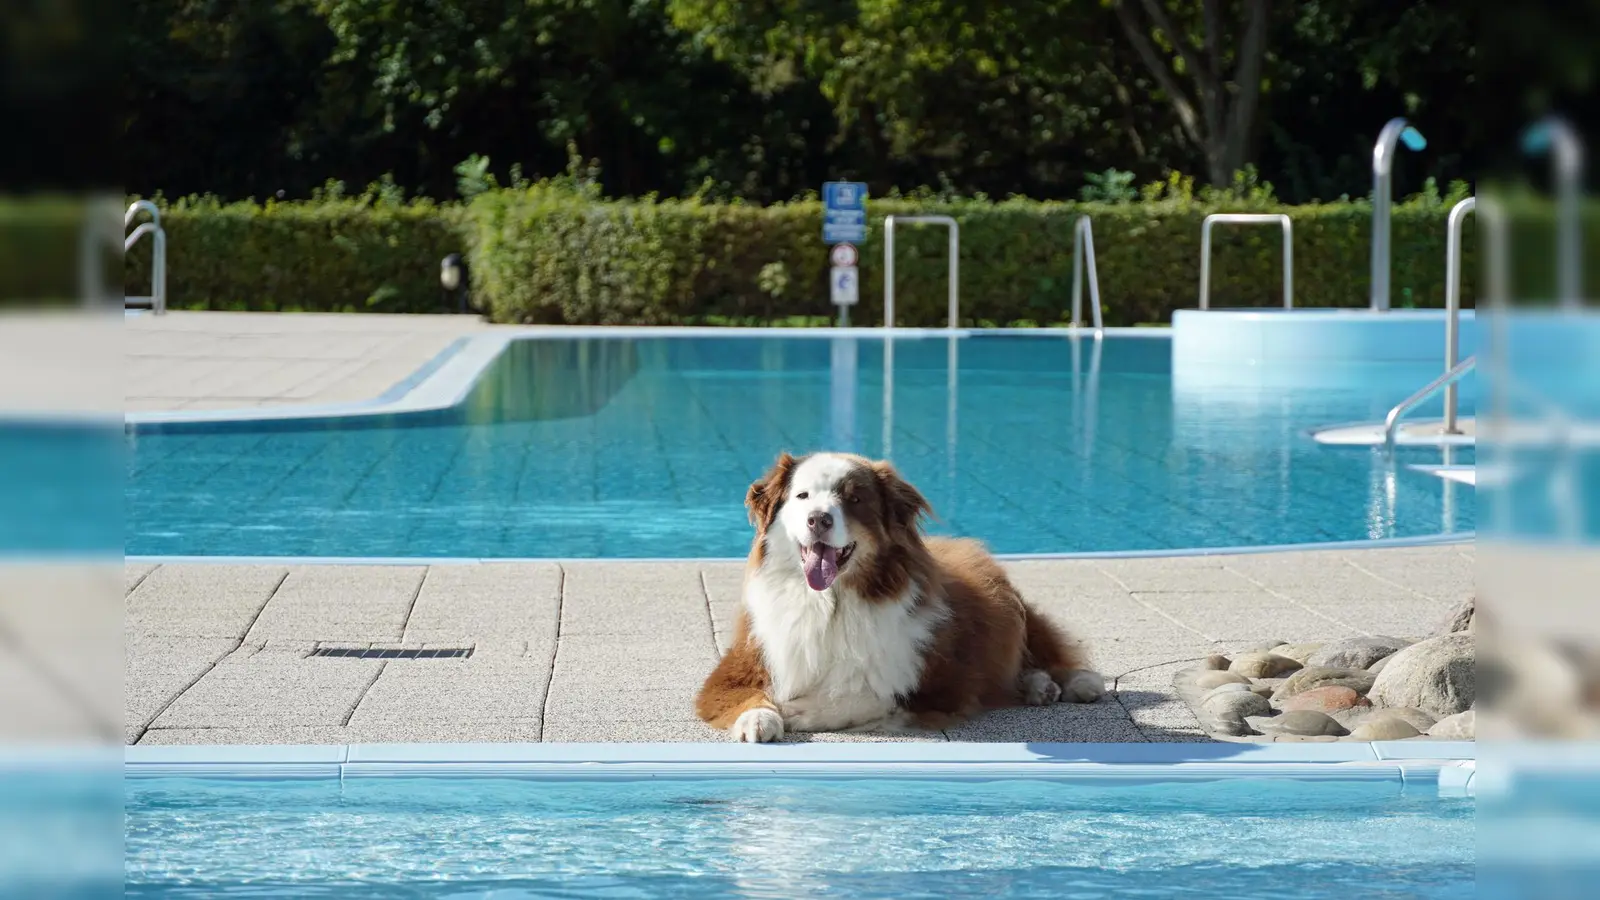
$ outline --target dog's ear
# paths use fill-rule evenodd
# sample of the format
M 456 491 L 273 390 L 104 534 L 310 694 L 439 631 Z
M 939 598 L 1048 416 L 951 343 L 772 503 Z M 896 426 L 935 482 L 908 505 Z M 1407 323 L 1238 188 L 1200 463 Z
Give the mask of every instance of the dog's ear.
M 919 491 L 902 477 L 887 460 L 873 463 L 883 501 L 883 507 L 886 523 L 892 527 L 913 531 L 920 527 L 922 515 L 933 513 L 931 505 Z
M 778 458 L 767 474 L 750 486 L 745 500 L 751 523 L 763 531 L 770 527 L 787 492 L 791 475 L 797 460 L 785 450 Z

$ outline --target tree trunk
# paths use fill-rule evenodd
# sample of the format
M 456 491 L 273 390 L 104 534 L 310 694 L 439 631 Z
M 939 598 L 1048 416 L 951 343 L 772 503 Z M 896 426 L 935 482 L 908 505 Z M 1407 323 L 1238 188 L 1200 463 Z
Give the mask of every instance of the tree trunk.
M 1203 47 L 1193 47 L 1174 23 L 1161 0 L 1121 0 L 1113 7 L 1125 35 L 1173 108 L 1184 136 L 1203 158 L 1207 181 L 1214 186 L 1226 187 L 1250 159 L 1251 137 L 1259 104 L 1262 63 L 1265 55 L 1268 0 L 1243 0 L 1242 20 L 1238 24 L 1234 71 L 1230 80 L 1222 71 L 1223 24 L 1219 0 L 1204 0 L 1202 5 Z M 1191 92 L 1185 90 L 1173 66 L 1158 52 L 1150 31 L 1160 31 L 1181 57 Z M 1144 11 L 1147 22 L 1141 22 L 1132 5 L 1137 2 Z

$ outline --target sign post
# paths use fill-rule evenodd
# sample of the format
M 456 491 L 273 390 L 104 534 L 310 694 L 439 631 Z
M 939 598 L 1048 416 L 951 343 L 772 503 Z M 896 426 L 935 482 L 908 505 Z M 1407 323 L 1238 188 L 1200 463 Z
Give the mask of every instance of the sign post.
M 849 327 L 849 307 L 859 304 L 858 254 L 854 244 L 865 242 L 867 185 L 860 182 L 826 182 L 823 187 L 824 214 L 823 241 L 831 246 L 830 294 L 832 302 L 839 310 L 839 327 Z

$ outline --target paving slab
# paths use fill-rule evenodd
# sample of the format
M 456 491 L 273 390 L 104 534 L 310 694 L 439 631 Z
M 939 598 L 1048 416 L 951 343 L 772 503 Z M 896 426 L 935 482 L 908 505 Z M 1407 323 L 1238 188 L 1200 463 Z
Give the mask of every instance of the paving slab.
M 489 636 L 501 639 L 524 639 L 554 642 L 560 618 L 562 570 L 557 564 L 490 563 L 467 565 L 431 565 L 404 626 L 402 638 L 408 641 L 439 642 L 466 641 Z
M 321 640 L 402 640 L 406 622 L 425 580 L 426 566 L 304 566 L 291 571 L 263 609 L 244 640 L 257 643 L 275 637 Z
M 549 675 L 549 658 L 541 660 L 524 659 L 521 665 L 485 663 L 469 659 L 452 666 L 453 660 L 389 660 L 363 697 L 347 723 L 353 727 L 373 728 L 388 723 L 472 724 L 509 720 L 540 721 Z
M 152 723 L 151 728 L 251 727 L 321 725 L 340 726 L 347 724 L 361 700 L 384 669 L 385 662 L 376 660 L 303 658 L 295 654 L 252 653 L 242 650 L 225 658 L 172 702 Z
M 174 311 L 165 314 L 128 317 L 124 327 L 124 408 L 129 411 L 260 408 L 293 404 L 343 403 L 372 400 L 411 376 L 460 338 L 495 328 L 475 316 Z
M 169 566 L 154 569 L 141 579 L 128 596 L 125 629 L 127 634 L 243 640 L 269 600 L 287 578 L 287 566 L 222 565 L 204 568 Z
M 709 641 L 710 620 L 703 582 L 697 564 L 670 562 L 650 563 L 582 561 L 564 564 L 566 576 L 561 613 L 561 635 L 672 640 L 691 635 Z
M 695 719 L 693 697 L 725 647 L 739 609 L 744 566 L 737 562 L 612 562 L 584 560 L 555 563 L 464 563 L 388 566 L 313 564 L 255 567 L 169 562 L 146 572 L 129 568 L 126 740 L 144 743 L 303 743 L 505 741 L 699 741 L 728 739 Z M 1084 643 L 1097 670 L 1108 676 L 1109 693 L 1102 702 L 997 711 L 939 733 L 789 735 L 793 741 L 1209 741 L 1173 687 L 1173 673 L 1210 653 L 1234 650 L 1266 640 L 1319 640 L 1360 633 L 1415 635 L 1429 628 L 1471 580 L 1472 554 L 1445 545 L 1367 561 L 1367 553 L 1315 551 L 1205 558 L 1011 561 L 1005 567 L 1032 603 Z M 314 649 L 335 646 L 358 648 L 467 647 L 467 659 L 389 660 L 312 657 Z M 1402 566 L 1444 573 L 1437 584 L 1397 573 Z M 241 634 L 238 623 L 260 603 L 254 622 Z
M 226 656 L 239 648 L 239 641 L 225 638 L 161 637 L 146 635 L 130 635 L 126 650 L 127 655 L 124 687 L 124 726 L 140 733 L 151 724 L 155 717 Z
M 1324 639 L 1351 636 L 1357 633 L 1352 627 L 1284 597 L 1251 589 L 1234 593 L 1134 593 L 1136 598 L 1216 642 L 1247 639 L 1259 633 L 1264 623 L 1270 622 L 1274 631 L 1272 638 L 1290 641 Z

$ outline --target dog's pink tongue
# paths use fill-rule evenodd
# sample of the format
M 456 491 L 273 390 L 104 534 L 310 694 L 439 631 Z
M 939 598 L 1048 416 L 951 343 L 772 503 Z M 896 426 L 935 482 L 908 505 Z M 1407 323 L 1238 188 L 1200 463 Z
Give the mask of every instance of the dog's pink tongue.
M 837 561 L 838 549 L 821 543 L 802 549 L 802 561 L 808 585 L 814 591 L 824 591 L 836 580 L 838 573 Z

